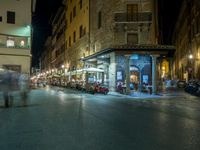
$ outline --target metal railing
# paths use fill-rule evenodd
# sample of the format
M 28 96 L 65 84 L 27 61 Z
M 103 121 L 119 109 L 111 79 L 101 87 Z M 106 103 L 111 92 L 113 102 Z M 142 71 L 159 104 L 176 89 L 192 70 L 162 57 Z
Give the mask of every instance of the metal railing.
M 0 48 L 8 48 L 21 49 L 29 49 L 31 47 L 29 45 L 21 46 L 20 45 L 8 46 L 4 43 L 0 43 Z

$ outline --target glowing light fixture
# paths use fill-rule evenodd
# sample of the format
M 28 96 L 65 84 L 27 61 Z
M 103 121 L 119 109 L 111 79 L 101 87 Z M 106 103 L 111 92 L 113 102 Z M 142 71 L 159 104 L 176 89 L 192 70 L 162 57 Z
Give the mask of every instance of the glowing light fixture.
M 193 55 L 191 53 L 189 56 L 189 59 L 193 59 Z
M 25 45 L 25 43 L 23 39 L 20 43 L 20 44 L 23 48 Z
M 29 29 L 32 27 L 29 25 L 27 25 L 26 28 Z

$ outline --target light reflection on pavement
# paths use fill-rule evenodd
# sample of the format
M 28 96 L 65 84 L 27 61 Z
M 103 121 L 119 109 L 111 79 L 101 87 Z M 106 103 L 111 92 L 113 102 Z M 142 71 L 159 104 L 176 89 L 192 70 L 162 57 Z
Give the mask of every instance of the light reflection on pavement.
M 200 146 L 200 102 L 199 98 L 188 95 L 179 96 L 178 98 L 170 97 L 152 99 L 140 99 L 128 97 L 96 94 L 94 95 L 82 93 L 77 91 L 58 88 L 52 88 L 48 89 L 44 89 L 32 90 L 29 95 L 27 107 L 23 107 L 20 101 L 20 97 L 16 95 L 14 102 L 14 107 L 5 109 L 0 96 L 0 103 L 2 107 L 0 107 L 0 150 L 61 150 L 65 149 L 74 150 L 154 150 L 198 150 Z

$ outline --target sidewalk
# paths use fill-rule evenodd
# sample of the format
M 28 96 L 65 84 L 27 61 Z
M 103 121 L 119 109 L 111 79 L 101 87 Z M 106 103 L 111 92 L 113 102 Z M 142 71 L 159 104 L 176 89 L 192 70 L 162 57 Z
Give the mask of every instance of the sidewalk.
M 129 95 L 121 94 L 117 92 L 109 92 L 108 95 L 115 96 L 123 97 L 130 98 L 158 98 L 162 96 L 160 95 L 154 95 L 150 94 L 152 95 L 148 94 L 139 92 L 131 92 Z
M 117 92 L 109 92 L 108 95 L 123 97 L 130 98 L 130 97 L 135 98 L 153 98 L 168 97 L 179 97 L 191 95 L 187 93 L 182 89 L 176 88 L 167 88 L 165 89 L 160 90 L 159 89 L 158 94 L 154 95 L 155 94 L 149 94 L 135 91 L 130 93 L 129 95 L 121 94 Z
M 175 97 L 182 96 L 187 96 L 191 94 L 185 92 L 184 89 L 182 89 L 175 87 L 170 87 L 168 88 L 162 89 L 157 93 L 161 96 L 177 96 Z

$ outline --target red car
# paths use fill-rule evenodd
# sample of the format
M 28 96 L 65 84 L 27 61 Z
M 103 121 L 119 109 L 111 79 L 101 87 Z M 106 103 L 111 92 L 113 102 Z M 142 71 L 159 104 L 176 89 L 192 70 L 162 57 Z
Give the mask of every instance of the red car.
M 107 87 L 103 86 L 99 86 L 99 88 L 98 92 L 101 93 L 105 94 L 106 96 L 108 94 L 109 90 Z
M 102 93 L 106 95 L 107 93 L 108 95 L 109 89 L 107 87 L 99 84 L 95 84 L 94 87 L 94 93 Z

